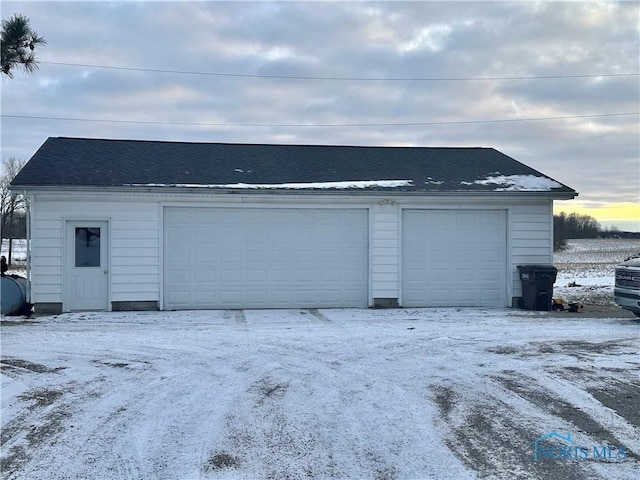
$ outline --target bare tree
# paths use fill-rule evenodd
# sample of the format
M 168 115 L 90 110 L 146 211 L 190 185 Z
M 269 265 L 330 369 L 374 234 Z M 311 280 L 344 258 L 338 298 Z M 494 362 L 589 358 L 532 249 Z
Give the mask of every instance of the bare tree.
M 25 165 L 26 161 L 11 157 L 2 165 L 2 174 L 0 178 L 0 198 L 1 226 L 2 232 L 0 236 L 0 246 L 6 237 L 8 240 L 8 256 L 7 260 L 10 265 L 12 261 L 12 253 L 13 241 L 15 234 L 14 227 L 16 214 L 25 207 L 24 197 L 10 190 L 10 184 L 21 169 Z

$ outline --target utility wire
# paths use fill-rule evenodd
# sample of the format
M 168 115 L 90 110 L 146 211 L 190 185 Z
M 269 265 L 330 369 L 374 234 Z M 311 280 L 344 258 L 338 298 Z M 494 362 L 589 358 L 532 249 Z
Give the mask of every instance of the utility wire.
M 394 81 L 429 81 L 433 82 L 444 81 L 485 81 L 508 80 L 566 79 L 609 77 L 621 77 L 640 76 L 640 73 L 596 74 L 574 75 L 521 76 L 487 77 L 409 77 L 405 78 L 387 77 L 383 78 L 363 77 L 335 77 L 284 75 L 241 74 L 231 73 L 173 70 L 155 69 L 100 65 L 62 62 L 39 61 L 40 64 L 89 68 L 158 73 L 180 74 L 225 77 L 300 80 L 358 81 L 377 81 L 381 82 Z
M 71 121 L 102 123 L 134 124 L 180 126 L 205 126 L 228 127 L 287 127 L 291 128 L 306 127 L 382 127 L 415 126 L 453 125 L 470 124 L 503 123 L 549 121 L 592 118 L 612 117 L 640 115 L 640 112 L 628 112 L 624 113 L 613 113 L 582 115 L 526 118 L 485 120 L 430 122 L 379 123 L 356 123 L 334 124 L 270 124 L 248 123 L 212 123 L 145 121 L 127 120 L 117 120 L 86 118 L 20 115 L 2 114 L 0 117 L 5 118 L 40 120 Z

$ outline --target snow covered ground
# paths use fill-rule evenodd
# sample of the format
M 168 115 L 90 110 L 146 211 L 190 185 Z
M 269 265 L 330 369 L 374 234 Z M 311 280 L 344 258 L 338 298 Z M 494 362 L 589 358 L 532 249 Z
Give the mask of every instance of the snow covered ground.
M 2 334 L 2 472 L 6 479 L 260 479 L 264 478 L 409 479 L 518 478 L 636 478 L 640 463 L 639 395 L 640 391 L 639 324 L 632 318 L 596 319 L 511 310 L 437 309 L 224 311 L 141 313 L 77 313 L 4 324 Z M 570 433 L 578 446 L 614 446 L 607 459 L 534 459 L 534 441 L 552 432 Z
M 640 256 L 640 240 L 634 239 L 582 239 L 567 241 L 567 248 L 554 254 L 554 264 L 558 269 L 558 275 L 554 288 L 554 296 L 563 298 L 568 302 L 582 302 L 585 306 L 604 305 L 615 305 L 614 298 L 615 266 L 633 255 Z
M 2 359 L 2 478 L 8 479 L 438 479 L 511 478 L 532 479 L 636 479 L 640 464 L 640 324 L 631 313 L 609 307 L 593 315 L 497 309 L 361 309 L 79 313 L 33 318 L 2 318 Z M 610 267 L 596 269 L 558 258 L 559 287 L 589 293 L 582 287 L 563 287 L 562 282 L 590 285 L 613 281 Z M 595 272 L 607 272 L 606 280 Z
M 14 239 L 12 245 L 12 264 L 7 274 L 15 274 L 23 276 L 26 268 L 27 248 L 26 239 Z M 0 253 L 8 259 L 8 239 L 2 239 L 2 243 L 0 247 Z

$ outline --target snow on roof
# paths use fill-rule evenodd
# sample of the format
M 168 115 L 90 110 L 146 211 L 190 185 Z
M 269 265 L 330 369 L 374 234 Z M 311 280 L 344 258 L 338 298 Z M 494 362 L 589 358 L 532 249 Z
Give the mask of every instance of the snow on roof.
M 394 193 L 447 194 L 475 193 L 482 194 L 540 194 L 559 199 L 574 198 L 578 193 L 566 186 L 554 183 L 548 184 L 549 177 L 492 148 L 460 147 L 406 147 L 203 143 L 67 138 L 53 138 L 47 140 L 11 183 L 11 188 L 18 189 L 45 187 L 58 189 L 89 188 L 94 191 L 96 187 L 137 189 L 159 187 L 205 192 L 228 190 L 251 192 L 302 192 L 315 193 L 348 192 L 367 195 L 377 190 Z M 518 176 L 531 180 L 536 177 L 546 184 L 531 188 L 531 182 L 520 181 Z M 520 191 L 498 192 L 499 189 Z M 475 179 L 489 184 L 474 183 Z
M 562 188 L 561 184 L 549 178 L 540 176 L 530 175 L 501 175 L 497 176 L 489 177 L 483 180 L 476 180 L 474 184 L 487 185 L 494 184 L 502 186 L 500 188 L 496 188 L 495 191 L 549 191 L 555 188 Z
M 126 186 L 170 187 L 193 188 L 223 188 L 246 189 L 336 189 L 365 188 L 376 187 L 391 188 L 409 186 L 413 185 L 411 180 L 378 180 L 374 181 L 351 181 L 329 182 L 303 183 L 262 184 L 249 184 L 245 183 L 225 184 L 160 184 L 156 183 L 138 184 L 131 184 Z

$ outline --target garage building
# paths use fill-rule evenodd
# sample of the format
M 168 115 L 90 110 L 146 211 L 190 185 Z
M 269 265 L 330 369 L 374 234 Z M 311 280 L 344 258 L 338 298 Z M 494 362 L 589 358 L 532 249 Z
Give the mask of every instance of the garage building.
M 553 201 L 575 198 L 576 191 L 492 148 L 379 147 L 197 143 L 71 138 L 48 138 L 10 185 L 13 191 L 26 195 L 29 220 L 29 297 L 38 313 L 84 310 L 191 309 L 478 306 L 502 307 L 515 305 L 522 292 L 516 266 L 553 262 Z

